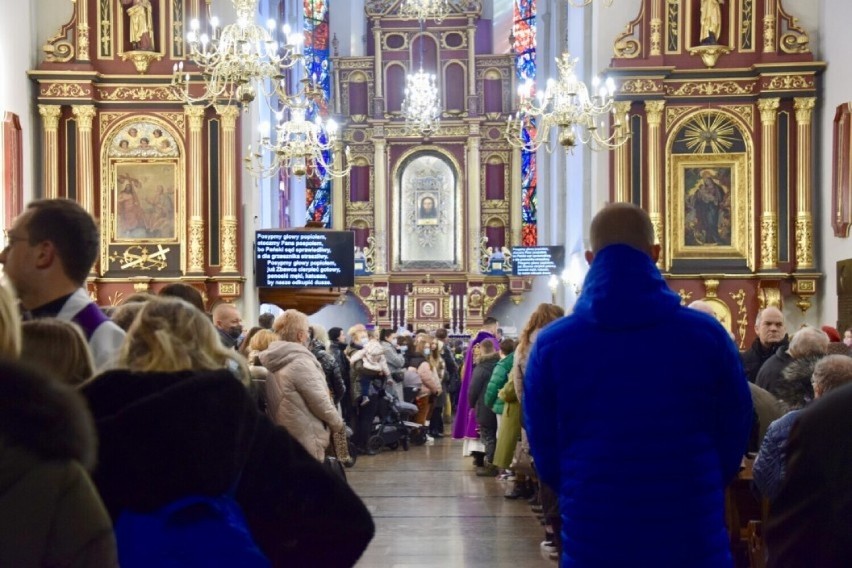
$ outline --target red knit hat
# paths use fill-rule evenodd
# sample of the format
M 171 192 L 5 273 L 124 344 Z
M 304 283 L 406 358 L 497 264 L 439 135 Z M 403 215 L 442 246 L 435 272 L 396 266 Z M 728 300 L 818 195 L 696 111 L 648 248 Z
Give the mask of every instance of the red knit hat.
M 829 339 L 833 343 L 841 343 L 842 339 L 838 331 L 834 327 L 827 325 L 821 327 L 821 331 L 825 332 Z

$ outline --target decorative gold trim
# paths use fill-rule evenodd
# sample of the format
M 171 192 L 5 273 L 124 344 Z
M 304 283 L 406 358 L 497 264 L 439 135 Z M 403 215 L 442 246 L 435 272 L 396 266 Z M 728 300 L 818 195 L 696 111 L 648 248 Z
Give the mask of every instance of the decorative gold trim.
M 75 56 L 75 49 L 73 44 L 71 43 L 78 17 L 76 2 L 70 20 L 62 26 L 57 34 L 48 39 L 42 48 L 45 55 L 44 61 L 50 63 L 64 63 L 72 60 Z
M 761 216 L 761 270 L 774 270 L 777 266 L 777 243 L 778 221 L 775 214 L 763 213 Z
M 132 61 L 139 74 L 146 74 L 149 67 L 152 62 L 161 60 L 163 56 L 161 53 L 146 51 L 126 51 L 121 54 L 122 61 Z
M 114 16 L 113 11 L 114 2 L 110 0 L 99 0 L 97 6 L 98 30 L 98 41 L 99 45 L 98 56 L 99 59 L 111 59 L 113 52 L 113 42 L 112 33 Z
M 754 0 L 742 0 L 740 18 L 741 16 L 740 35 L 740 52 L 754 52 L 755 40 Z
M 701 45 L 695 47 L 689 48 L 688 53 L 693 56 L 697 55 L 701 57 L 702 61 L 707 68 L 712 68 L 716 65 L 718 58 L 731 52 L 731 49 L 726 46 L 720 45 Z
M 627 24 L 623 32 L 617 36 L 614 45 L 614 50 L 615 58 L 624 59 L 634 59 L 640 57 L 642 53 L 642 44 L 638 37 L 641 31 L 641 24 L 644 19 L 645 11 L 645 3 L 643 2 L 641 6 L 640 12 L 636 19 Z
M 778 221 L 777 214 L 778 210 L 777 171 L 777 145 L 778 141 L 777 126 L 777 113 L 781 100 L 777 98 L 759 99 L 757 104 L 760 111 L 762 130 L 761 167 L 762 191 L 761 240 L 761 259 L 760 266 L 762 270 L 773 270 L 777 268 L 778 258 Z
M 775 16 L 768 14 L 764 16 L 763 24 L 764 32 L 764 38 L 763 53 L 775 53 Z
M 743 289 L 739 289 L 736 293 L 730 293 L 731 298 L 736 302 L 737 308 L 735 319 L 738 326 L 737 335 L 739 338 L 738 346 L 741 351 L 745 348 L 745 341 L 748 324 L 748 311 L 745 302 L 746 295 Z
M 654 228 L 655 240 L 656 244 L 663 244 L 663 230 L 662 211 L 663 191 L 662 178 L 663 174 L 662 167 L 662 157 L 661 152 L 662 144 L 660 128 L 666 102 L 663 100 L 645 101 L 646 118 L 648 126 L 648 180 L 649 202 L 648 211 Z M 658 267 L 664 267 L 664 259 L 662 253 L 657 263 Z
M 652 18 L 650 23 L 651 35 L 651 43 L 650 56 L 657 56 L 661 55 L 662 29 L 662 20 L 659 18 Z
M 794 279 L 793 291 L 800 299 L 796 304 L 804 315 L 812 305 L 811 300 L 813 296 L 817 293 L 817 283 L 815 278 L 797 278 Z
M 78 83 L 50 83 L 40 89 L 40 96 L 46 98 L 87 98 L 91 96 L 92 92 L 90 85 Z
M 613 197 L 615 202 L 630 202 L 630 175 L 629 144 L 622 144 L 615 149 L 614 162 L 614 193 Z M 628 116 L 632 105 L 631 101 L 620 101 L 614 103 L 615 113 L 619 116 Z
M 783 53 L 792 54 L 810 53 L 809 41 L 809 37 L 807 33 L 802 27 L 798 25 L 798 18 L 793 17 L 784 10 L 783 4 L 779 0 L 778 7 L 778 13 L 782 26 L 782 30 L 786 26 L 787 31 L 782 33 L 780 39 L 780 46 Z
M 797 214 L 795 231 L 796 239 L 796 270 L 814 269 L 813 211 L 812 211 L 812 115 L 816 102 L 816 97 L 795 98 L 794 106 L 797 126 Z
M 623 82 L 621 86 L 621 93 L 639 94 L 663 92 L 663 84 L 651 79 L 628 79 Z
M 220 242 L 221 250 L 221 269 L 223 273 L 238 273 L 237 258 L 237 250 L 239 245 L 237 231 L 238 222 L 237 217 L 237 185 L 236 173 L 234 165 L 236 161 L 236 140 L 235 135 L 236 121 L 240 112 L 238 107 L 216 105 L 215 110 L 221 116 L 222 124 L 221 163 L 222 192 L 221 201 L 222 205 L 221 236 Z
M 771 79 L 764 90 L 796 90 L 811 89 L 815 87 L 815 83 L 813 76 L 807 77 L 800 75 L 779 75 L 781 76 L 776 76 Z
M 729 81 L 717 81 L 693 82 L 685 83 L 676 88 L 672 87 L 667 87 L 667 94 L 671 96 L 696 96 L 719 95 L 734 95 L 751 94 L 754 90 L 754 83 L 743 84 L 728 80 Z
M 202 149 L 202 129 L 205 113 L 204 107 L 188 105 L 183 108 L 188 119 L 189 133 L 189 155 L 190 205 L 189 260 L 188 273 L 203 273 L 205 257 L 204 238 L 205 233 L 204 214 L 203 172 Z
M 676 122 L 683 116 L 689 113 L 691 113 L 702 108 L 697 106 L 666 106 L 666 130 L 671 130 Z
M 752 105 L 724 105 L 719 107 L 734 116 L 738 117 L 749 130 L 753 129 L 754 122 L 753 111 L 754 109 Z M 697 108 L 696 106 L 691 108 Z
M 95 196 L 94 189 L 93 142 L 92 133 L 93 120 L 97 113 L 96 108 L 91 105 L 74 105 L 71 112 L 77 119 L 78 124 L 77 137 L 78 163 L 77 179 L 79 200 L 81 207 L 94 215 Z
M 181 100 L 178 94 L 172 89 L 168 87 L 156 87 L 126 86 L 118 87 L 113 89 L 105 86 L 98 86 L 98 94 L 101 99 L 107 101 L 163 101 L 176 102 Z

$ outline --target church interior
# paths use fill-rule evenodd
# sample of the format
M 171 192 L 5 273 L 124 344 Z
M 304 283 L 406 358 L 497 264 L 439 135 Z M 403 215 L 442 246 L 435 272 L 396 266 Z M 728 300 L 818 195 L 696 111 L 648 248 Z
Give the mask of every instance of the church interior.
M 649 211 L 662 252 L 658 266 L 685 303 L 704 298 L 744 349 L 754 338 L 753 321 L 765 305 L 782 308 L 793 330 L 803 323 L 852 326 L 852 285 L 845 282 L 852 198 L 849 75 L 842 65 L 849 47 L 847 24 L 852 7 L 837 0 L 594 0 L 578 7 L 566 0 L 475 0 L 447 3 L 441 19 L 404 12 L 403 2 L 371 0 L 43 0 L 24 4 L 2 0 L 12 17 L 0 21 L 0 96 L 3 196 L 1 221 L 7 229 L 29 200 L 63 196 L 78 201 L 101 222 L 101 256 L 88 281 L 89 290 L 102 306 L 116 305 L 131 294 L 182 281 L 200 290 L 208 304 L 235 300 L 245 315 L 258 313 L 261 304 L 300 308 L 318 321 L 432 329 L 448 325 L 453 333 L 470 334 L 488 315 L 497 317 L 511 335 L 541 301 L 555 300 L 569 309 L 582 291 L 589 221 L 606 202 L 630 201 Z M 353 232 L 356 263 L 354 286 L 301 289 L 258 288 L 255 270 L 256 231 L 307 226 Z M 243 59 L 272 57 L 280 68 L 257 85 L 226 83 L 215 68 L 229 25 L 248 22 L 261 31 L 269 19 L 274 45 L 243 46 Z M 531 245 L 564 247 L 563 271 L 550 277 L 511 274 L 512 248 Z M 302 124 L 323 125 L 314 149 L 294 151 L 280 141 L 301 116 Z

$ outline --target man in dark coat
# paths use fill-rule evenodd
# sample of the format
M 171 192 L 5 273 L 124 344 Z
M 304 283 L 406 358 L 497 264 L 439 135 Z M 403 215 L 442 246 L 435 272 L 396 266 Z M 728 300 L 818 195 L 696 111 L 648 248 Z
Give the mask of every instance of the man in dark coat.
M 783 372 L 793 361 L 811 357 L 820 357 L 825 354 L 825 350 L 829 343 L 828 336 L 821 330 L 810 326 L 806 326 L 795 333 L 787 348 L 780 347 L 773 356 L 766 361 L 758 372 L 755 382 L 758 386 L 766 390 L 781 401 L 784 379 Z
M 772 513 L 767 525 L 766 538 L 770 568 L 793 568 L 804 567 L 837 568 L 848 567 L 852 561 L 852 487 L 852 452 L 849 447 L 852 436 L 852 384 L 830 393 L 802 412 L 794 426 L 787 445 L 787 464 L 786 481 L 772 507 Z
M 759 312 L 755 325 L 755 331 L 758 337 L 754 341 L 749 349 L 741 354 L 744 369 L 749 382 L 754 383 L 760 369 L 766 361 L 776 353 L 780 348 L 786 350 L 789 342 L 786 333 L 784 317 L 780 310 L 774 307 L 767 307 Z
M 496 413 L 485 403 L 485 396 L 490 379 L 496 365 L 499 361 L 499 354 L 495 349 L 493 343 L 489 341 L 481 342 L 480 355 L 474 368 L 468 393 L 468 401 L 470 408 L 475 409 L 476 420 L 479 427 L 480 438 L 485 448 L 485 465 L 476 468 L 476 476 L 495 476 L 498 469 L 493 465 L 493 461 L 496 445 L 497 423 Z
M 738 353 L 727 332 L 708 315 L 681 306 L 680 297 L 670 290 L 656 266 L 659 250 L 648 214 L 632 204 L 620 203 L 605 207 L 592 221 L 590 235 L 592 250 L 585 255 L 591 266 L 573 314 L 542 329 L 531 352 L 524 381 L 523 413 L 532 455 L 541 480 L 557 491 L 563 523 L 561 567 L 658 566 L 688 566 L 692 568 L 721 568 L 733 566 L 724 516 L 724 488 L 738 471 L 749 435 L 754 410 Z M 619 355 L 613 358 L 610 346 L 619 344 Z

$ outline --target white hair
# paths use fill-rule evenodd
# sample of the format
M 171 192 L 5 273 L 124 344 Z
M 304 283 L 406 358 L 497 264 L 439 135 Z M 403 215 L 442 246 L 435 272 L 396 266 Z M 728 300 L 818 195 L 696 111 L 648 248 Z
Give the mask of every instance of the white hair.
M 796 332 L 790 341 L 788 351 L 791 357 L 796 358 L 800 358 L 808 356 L 823 355 L 829 342 L 829 338 L 822 330 L 809 326 L 805 326 Z

